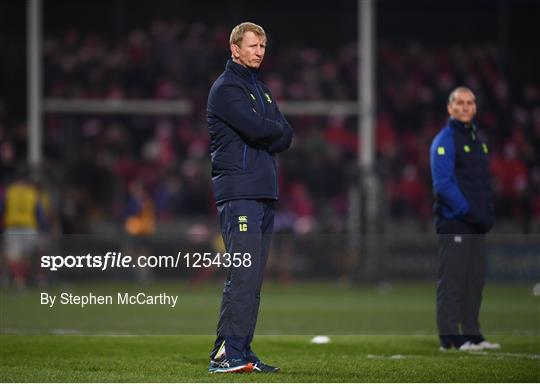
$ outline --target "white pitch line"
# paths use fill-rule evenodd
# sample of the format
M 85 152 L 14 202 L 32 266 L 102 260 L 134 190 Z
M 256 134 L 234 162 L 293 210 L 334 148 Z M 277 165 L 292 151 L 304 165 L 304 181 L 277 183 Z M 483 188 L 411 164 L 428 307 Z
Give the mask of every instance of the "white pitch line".
M 415 358 L 420 356 L 410 355 L 393 355 L 389 356 L 381 355 L 374 355 L 370 354 L 366 356 L 369 359 L 383 359 L 400 360 L 408 358 Z
M 536 360 L 540 360 L 540 355 L 538 354 L 517 353 L 505 352 L 498 352 L 476 351 L 471 351 L 467 353 L 463 353 L 462 355 L 467 356 L 467 355 L 472 356 L 501 359 L 502 358 L 516 358 Z M 378 355 L 368 354 L 366 357 L 369 359 L 386 359 L 395 360 L 425 358 L 431 356 L 411 355 Z M 454 356 L 460 356 L 459 351 L 455 351 Z
M 35 336 L 33 335 L 46 336 L 54 335 L 61 336 L 74 336 L 97 337 L 126 337 L 149 336 L 168 336 L 168 334 L 147 334 L 141 333 L 141 334 L 118 331 L 97 331 L 95 332 L 83 331 L 76 329 L 65 329 L 61 328 L 45 329 L 23 329 L 25 330 L 10 328 L 4 328 L 0 334 L 1 335 L 22 335 Z M 169 334 L 175 336 L 179 336 L 176 334 Z
M 489 357 L 506 357 L 525 358 L 535 360 L 540 360 L 540 355 L 538 354 L 517 353 L 505 352 L 497 352 L 477 351 L 471 351 L 470 354 L 473 355 L 479 355 Z

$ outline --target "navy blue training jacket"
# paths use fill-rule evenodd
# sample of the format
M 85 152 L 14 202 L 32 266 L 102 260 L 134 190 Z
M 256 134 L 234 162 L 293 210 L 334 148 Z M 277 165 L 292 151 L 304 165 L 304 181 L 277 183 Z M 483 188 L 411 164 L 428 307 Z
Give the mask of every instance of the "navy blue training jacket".
M 278 185 L 277 168 L 274 154 L 288 149 L 291 143 L 293 131 L 280 111 L 268 88 L 257 79 L 258 71 L 247 68 L 229 59 L 224 72 L 219 76 L 210 89 L 207 106 L 207 119 L 211 141 L 212 177 L 216 204 L 235 199 L 278 199 Z
M 474 124 L 466 125 L 450 117 L 447 125 L 443 128 L 433 140 L 430 150 L 431 169 L 435 199 L 434 213 L 439 220 L 459 220 L 465 222 L 474 227 L 477 233 L 487 233 L 494 224 L 494 210 L 488 154 L 488 147 L 479 137 Z

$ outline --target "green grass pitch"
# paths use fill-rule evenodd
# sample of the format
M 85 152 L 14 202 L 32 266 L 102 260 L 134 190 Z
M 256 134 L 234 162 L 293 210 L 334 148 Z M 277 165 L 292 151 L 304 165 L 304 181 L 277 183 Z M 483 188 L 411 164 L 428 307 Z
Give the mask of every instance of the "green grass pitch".
M 0 382 L 425 382 L 540 382 L 540 299 L 531 295 L 532 284 L 487 284 L 481 318 L 484 334 L 503 345 L 501 351 L 466 353 L 456 351 L 439 352 L 434 321 L 434 285 L 425 283 L 403 283 L 380 289 L 376 287 L 347 287 L 325 282 L 293 284 L 287 287 L 268 282 L 264 287 L 259 323 L 254 348 L 263 359 L 282 368 L 279 374 L 210 375 L 206 370 L 219 305 L 220 285 L 214 282 L 192 288 L 184 282 L 160 282 L 144 288 L 132 283 L 99 282 L 44 289 L 50 293 L 66 291 L 77 293 L 107 293 L 121 291 L 166 292 L 179 295 L 180 304 L 174 309 L 161 306 L 92 306 L 84 309 L 66 306 L 49 309 L 39 305 L 39 289 L 22 292 L 0 289 Z M 317 334 L 330 335 L 331 343 L 323 345 L 309 344 L 310 339 Z

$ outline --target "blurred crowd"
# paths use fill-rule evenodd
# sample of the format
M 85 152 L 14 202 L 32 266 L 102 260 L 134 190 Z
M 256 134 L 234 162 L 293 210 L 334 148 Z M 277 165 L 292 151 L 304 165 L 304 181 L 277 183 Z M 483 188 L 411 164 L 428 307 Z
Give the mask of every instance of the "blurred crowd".
M 150 200 L 157 225 L 177 220 L 209 217 L 211 223 L 215 214 L 210 179 L 209 139 L 205 119 L 206 98 L 210 85 L 221 72 L 228 57 L 228 27 L 156 19 L 147 28 L 135 29 L 121 38 L 111 38 L 99 33 L 83 33 L 75 29 L 58 36 L 47 36 L 44 42 L 44 66 L 45 96 L 49 98 L 190 100 L 194 107 L 193 113 L 177 116 L 46 114 L 44 120 L 45 158 L 41 177 L 52 191 L 64 233 L 90 232 L 94 221 L 124 222 L 141 194 L 145 196 L 145 207 Z M 467 85 L 475 91 L 478 99 L 478 124 L 490 148 L 498 217 L 518 221 L 525 231 L 540 219 L 540 87 L 536 84 L 511 84 L 502 54 L 492 44 L 429 47 L 413 41 L 406 45 L 379 40 L 377 47 L 377 171 L 383 186 L 383 204 L 388 220 L 413 219 L 421 230 L 431 230 L 432 193 L 429 166 L 429 144 L 446 119 L 446 100 L 451 90 L 459 85 Z M 357 116 L 288 116 L 295 133 L 292 149 L 279 157 L 281 202 L 276 222 L 277 229 L 299 233 L 317 231 L 346 232 L 350 187 L 357 182 L 356 168 L 358 152 Z M 270 40 L 261 76 L 277 100 L 354 100 L 357 96 L 357 47 L 354 41 L 322 47 L 296 46 Z M 9 176 L 26 157 L 27 130 L 25 124 L 6 127 L 0 108 L 0 163 L 3 187 L 9 181 Z

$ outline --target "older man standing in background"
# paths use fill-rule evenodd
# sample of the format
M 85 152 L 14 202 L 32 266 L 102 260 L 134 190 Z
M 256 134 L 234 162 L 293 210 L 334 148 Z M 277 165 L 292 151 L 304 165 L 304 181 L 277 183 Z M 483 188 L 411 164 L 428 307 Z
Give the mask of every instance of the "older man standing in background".
M 434 139 L 430 148 L 431 170 L 436 200 L 435 204 L 436 228 L 439 238 L 439 249 L 440 265 L 438 273 L 437 302 L 437 322 L 441 350 L 447 350 L 453 347 L 460 350 L 498 349 L 501 345 L 485 340 L 480 329 L 479 316 L 486 271 L 486 242 L 485 235 L 494 225 L 494 211 L 487 145 L 480 139 L 477 128 L 473 121 L 477 110 L 475 94 L 468 87 L 458 87 L 450 94 L 447 109 L 450 117 L 447 124 Z

